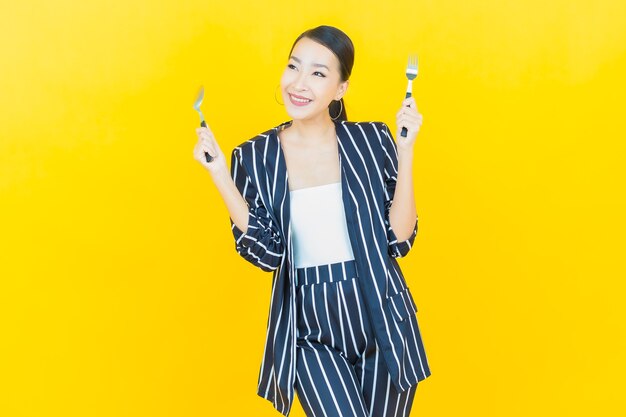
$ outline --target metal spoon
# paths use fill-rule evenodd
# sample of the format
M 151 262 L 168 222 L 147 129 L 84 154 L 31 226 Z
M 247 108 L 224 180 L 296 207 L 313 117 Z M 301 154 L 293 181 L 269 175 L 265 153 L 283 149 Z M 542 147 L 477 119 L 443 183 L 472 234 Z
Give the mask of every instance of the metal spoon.
M 207 125 L 204 119 L 204 117 L 200 109 L 200 106 L 203 100 L 204 93 L 204 89 L 203 86 L 201 86 L 194 104 L 193 108 L 198 112 L 200 117 L 201 123 L 200 123 L 202 127 L 207 127 Z M 212 162 L 213 158 L 209 153 L 205 151 L 205 157 L 207 162 Z

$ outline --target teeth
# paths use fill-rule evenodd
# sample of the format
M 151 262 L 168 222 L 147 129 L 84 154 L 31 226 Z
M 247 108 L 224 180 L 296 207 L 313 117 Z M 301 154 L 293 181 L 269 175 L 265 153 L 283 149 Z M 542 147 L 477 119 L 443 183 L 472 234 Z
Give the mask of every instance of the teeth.
M 304 99 L 300 99 L 293 96 L 291 96 L 293 100 L 299 102 L 304 103 L 309 102 L 312 100 Z

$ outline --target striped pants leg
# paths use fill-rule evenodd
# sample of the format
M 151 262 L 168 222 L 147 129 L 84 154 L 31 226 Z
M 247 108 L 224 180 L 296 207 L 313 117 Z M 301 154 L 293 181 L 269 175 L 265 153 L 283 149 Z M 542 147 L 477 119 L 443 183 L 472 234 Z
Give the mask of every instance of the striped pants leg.
M 296 269 L 297 289 L 297 331 L 296 394 L 307 416 L 324 417 L 405 417 L 409 416 L 417 384 L 402 392 L 397 392 L 389 377 L 383 356 L 378 348 L 358 285 L 354 260 L 324 265 Z

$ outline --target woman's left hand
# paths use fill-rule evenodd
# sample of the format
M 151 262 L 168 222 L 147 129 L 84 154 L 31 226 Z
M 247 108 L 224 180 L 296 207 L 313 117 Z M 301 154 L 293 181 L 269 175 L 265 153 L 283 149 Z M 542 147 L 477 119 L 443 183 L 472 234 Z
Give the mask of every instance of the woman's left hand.
M 423 116 L 418 111 L 417 106 L 413 97 L 404 98 L 401 109 L 398 112 L 396 116 L 397 131 L 395 137 L 398 147 L 407 150 L 412 150 L 414 142 L 422 124 Z M 407 127 L 407 136 L 405 137 L 401 136 L 402 127 Z

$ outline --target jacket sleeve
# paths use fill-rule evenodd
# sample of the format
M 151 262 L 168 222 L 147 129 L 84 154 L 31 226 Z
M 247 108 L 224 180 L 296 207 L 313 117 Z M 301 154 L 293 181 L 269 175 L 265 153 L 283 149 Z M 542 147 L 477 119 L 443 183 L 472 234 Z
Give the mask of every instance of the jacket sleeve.
M 231 175 L 237 188 L 246 201 L 249 209 L 248 218 L 248 228 L 245 233 L 240 230 L 230 218 L 231 227 L 235 240 L 235 246 L 238 253 L 249 262 L 267 272 L 276 270 L 281 263 L 284 252 L 284 246 L 280 234 L 278 226 L 268 214 L 268 210 L 263 203 L 258 191 L 241 161 L 241 148 L 235 148 L 232 153 L 231 160 Z
M 397 145 L 388 127 L 385 123 L 381 122 L 381 136 L 385 159 L 383 176 L 384 178 L 385 198 L 384 207 L 384 221 L 387 229 L 388 251 L 391 256 L 397 258 L 405 256 L 409 252 L 413 245 L 418 229 L 418 216 L 416 216 L 415 226 L 411 235 L 405 240 L 399 242 L 391 226 L 389 219 L 389 215 L 395 191 L 397 181 L 398 167 Z

